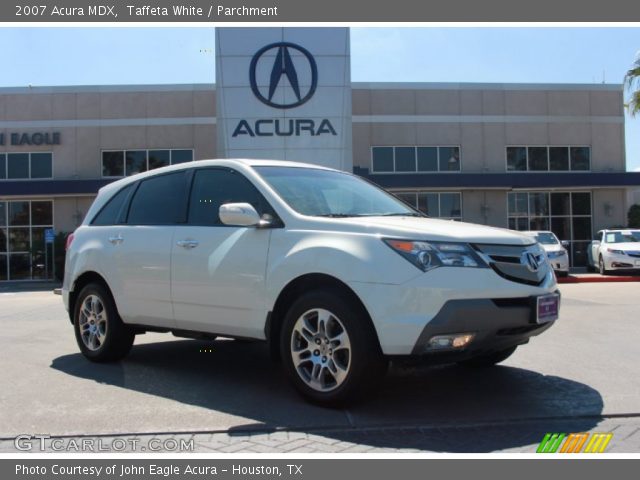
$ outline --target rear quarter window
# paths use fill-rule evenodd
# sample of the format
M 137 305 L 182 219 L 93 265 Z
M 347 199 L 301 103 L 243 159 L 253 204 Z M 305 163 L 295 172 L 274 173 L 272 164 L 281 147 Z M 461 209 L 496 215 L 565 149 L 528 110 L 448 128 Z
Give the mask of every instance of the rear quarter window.
M 111 198 L 94 218 L 91 223 L 91 225 L 100 226 L 113 225 L 117 223 L 121 211 L 127 198 L 133 187 L 133 184 L 129 184 L 114 195 Z

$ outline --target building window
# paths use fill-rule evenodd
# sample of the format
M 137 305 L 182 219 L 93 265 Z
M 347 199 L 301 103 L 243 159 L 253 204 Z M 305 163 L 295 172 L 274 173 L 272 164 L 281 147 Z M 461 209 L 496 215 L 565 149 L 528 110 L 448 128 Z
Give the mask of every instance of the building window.
M 460 146 L 373 146 L 372 150 L 372 173 L 404 173 L 417 172 L 421 173 L 434 172 L 460 172 L 461 168 L 460 159 Z
M 53 259 L 50 250 L 49 255 L 45 255 L 45 230 L 53 227 L 53 201 L 47 200 L 21 200 L 17 201 L 0 201 L 0 280 L 24 280 L 39 279 L 52 278 Z M 48 264 L 44 265 L 47 259 Z
M 565 171 L 569 170 L 569 149 L 566 147 L 549 147 L 550 170 L 559 171 Z
M 416 172 L 416 151 L 415 147 L 397 147 L 394 149 L 395 163 L 395 171 L 400 172 Z
M 171 164 L 170 157 L 170 150 L 148 150 L 148 162 L 149 170 L 162 167 L 167 166 Z
M 125 176 L 129 176 L 147 171 L 147 151 L 143 150 L 130 150 L 125 152 Z
M 592 234 L 592 205 L 590 192 L 509 192 L 508 197 L 508 223 L 510 229 L 523 231 L 530 230 L 552 230 L 560 240 L 566 240 L 570 242 L 570 250 L 573 266 L 585 266 L 587 261 L 586 253 Z
M 417 159 L 418 171 L 425 172 L 432 172 L 438 170 L 438 151 L 436 147 L 417 147 Z
M 111 150 L 102 152 L 102 177 L 119 177 L 128 176 L 165 166 L 194 161 L 193 149 L 153 149 L 149 150 Z
M 507 147 L 507 171 L 527 171 L 527 156 L 526 147 Z
M 372 147 L 372 172 L 394 172 L 394 147 Z
M 187 149 L 175 149 L 171 151 L 171 164 L 176 164 L 185 163 L 193 161 L 193 150 Z
M 124 151 L 106 151 L 102 153 L 102 177 L 117 177 L 124 176 Z
M 431 217 L 456 220 L 460 221 L 462 217 L 462 204 L 460 192 L 406 192 L 392 192 L 396 196 L 410 205 Z
M 19 153 L 0 153 L 0 180 L 33 179 L 48 179 L 52 178 L 52 167 L 53 157 L 51 152 L 43 152 L 25 153 L 21 152 Z
M 590 170 L 590 147 L 570 147 L 570 169 L 578 171 L 586 171 Z
M 590 147 L 586 146 L 506 146 L 506 153 L 507 171 L 590 171 Z
M 528 164 L 529 170 L 534 171 L 545 171 L 549 170 L 548 148 L 544 147 L 527 147 L 528 160 Z

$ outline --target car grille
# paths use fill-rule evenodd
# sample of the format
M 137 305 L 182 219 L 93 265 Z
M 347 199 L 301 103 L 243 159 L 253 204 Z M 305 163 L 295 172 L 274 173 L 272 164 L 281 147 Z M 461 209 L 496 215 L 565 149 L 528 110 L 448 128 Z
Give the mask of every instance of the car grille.
M 545 253 L 538 245 L 519 246 L 482 244 L 473 244 L 474 249 L 484 255 L 489 261 L 491 268 L 504 278 L 515 282 L 538 286 L 541 285 L 549 272 L 550 266 Z M 532 258 L 537 265 L 535 269 L 530 261 Z
M 628 252 L 624 252 L 629 256 L 637 258 L 640 258 L 640 251 L 626 251 Z

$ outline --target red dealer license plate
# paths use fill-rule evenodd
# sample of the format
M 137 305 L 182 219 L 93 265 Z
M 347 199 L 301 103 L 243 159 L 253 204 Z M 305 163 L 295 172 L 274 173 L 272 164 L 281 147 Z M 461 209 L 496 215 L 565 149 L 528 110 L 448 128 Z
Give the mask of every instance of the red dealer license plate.
M 537 297 L 537 318 L 536 316 L 537 323 L 541 324 L 556 320 L 558 318 L 559 308 L 559 294 L 550 294 Z

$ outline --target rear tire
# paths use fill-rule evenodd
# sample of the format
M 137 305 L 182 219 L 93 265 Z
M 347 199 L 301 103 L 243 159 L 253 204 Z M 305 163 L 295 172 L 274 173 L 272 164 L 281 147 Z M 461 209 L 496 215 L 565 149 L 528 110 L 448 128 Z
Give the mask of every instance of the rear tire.
M 97 283 L 93 283 L 85 286 L 79 293 L 74 309 L 74 328 L 77 343 L 83 355 L 88 359 L 94 362 L 106 362 L 119 360 L 128 354 L 133 344 L 135 336 L 134 332 L 123 323 L 118 313 L 111 293 L 103 286 Z
M 304 294 L 293 303 L 284 318 L 280 342 L 281 356 L 288 377 L 300 394 L 313 403 L 334 407 L 353 402 L 364 397 L 378 384 L 384 376 L 388 363 L 381 351 L 376 334 L 366 311 L 348 296 L 333 290 L 318 290 Z
M 480 368 L 493 366 L 505 360 L 511 356 L 516 350 L 518 346 L 515 346 L 510 348 L 489 354 L 471 358 L 457 363 L 465 367 Z

